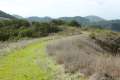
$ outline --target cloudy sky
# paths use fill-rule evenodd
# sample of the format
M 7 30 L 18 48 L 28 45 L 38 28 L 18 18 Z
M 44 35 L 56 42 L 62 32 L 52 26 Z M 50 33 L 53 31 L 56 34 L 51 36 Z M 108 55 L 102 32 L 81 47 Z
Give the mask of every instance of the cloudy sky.
M 56 18 L 56 17 L 67 16 L 83 16 L 94 15 L 102 17 L 108 19 L 120 19 L 120 0 L 0 0 L 0 10 L 2 10 L 8 13 L 13 14 L 17 14 L 25 17 L 32 16 L 37 16 L 41 17 L 48 16 Z

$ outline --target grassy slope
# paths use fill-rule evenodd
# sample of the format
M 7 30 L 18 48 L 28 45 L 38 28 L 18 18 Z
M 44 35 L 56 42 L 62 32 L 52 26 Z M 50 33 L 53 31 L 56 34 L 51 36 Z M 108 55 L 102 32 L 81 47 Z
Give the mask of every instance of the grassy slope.
M 53 40 L 50 40 L 54 38 L 44 38 L 42 39 L 41 39 L 36 42 L 34 42 L 26 46 L 25 48 L 16 50 L 17 51 L 12 51 L 9 55 L 2 57 L 1 56 L 0 63 L 0 80 L 72 80 L 70 79 L 75 80 L 86 80 L 85 78 L 81 76 L 81 78 L 78 74 L 68 75 L 70 74 L 65 74 L 63 68 L 61 66 L 57 65 L 56 64 L 46 53 L 46 47 L 48 43 L 49 42 Z
M 23 49 L 18 50 L 11 52 L 11 54 L 0 59 L 0 80 L 53 80 L 57 67 L 52 60 L 47 57 L 49 56 L 47 56 L 45 51 L 45 47 L 47 43 L 47 39 L 44 39 L 40 40 L 31 44 L 30 44 Z

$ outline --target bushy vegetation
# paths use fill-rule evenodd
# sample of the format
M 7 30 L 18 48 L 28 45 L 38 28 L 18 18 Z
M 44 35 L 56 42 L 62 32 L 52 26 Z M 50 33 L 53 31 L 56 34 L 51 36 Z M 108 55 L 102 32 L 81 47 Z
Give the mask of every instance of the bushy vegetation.
M 98 44 L 104 49 L 107 51 L 111 52 L 113 55 L 118 55 L 120 51 L 120 33 L 118 32 L 114 32 L 110 30 L 96 29 L 97 30 L 93 30 L 89 36 L 90 36 L 90 38 L 94 39 L 96 42 Z
M 58 19 L 54 19 L 50 22 L 53 24 L 58 25 L 63 25 L 75 27 L 80 28 L 82 25 L 75 20 L 67 21 Z
M 120 78 L 120 60 L 119 56 L 113 56 L 106 53 L 110 53 L 105 51 L 106 54 L 102 54 L 103 52 L 99 46 L 90 39 L 88 38 L 83 34 L 82 35 L 69 37 L 64 39 L 62 39 L 53 43 L 50 43 L 47 48 L 48 54 L 55 57 L 55 59 L 58 63 L 63 65 L 65 69 L 66 73 L 70 73 L 74 74 L 74 73 L 78 72 L 88 77 L 93 75 L 99 73 L 102 73 L 102 75 L 106 74 L 108 78 L 104 80 L 113 80 L 113 79 L 109 79 L 109 75 L 110 77 L 111 78 L 115 78 L 115 79 L 116 80 L 120 80 L 116 78 Z M 99 78 L 91 79 L 89 80 L 98 80 L 103 77 L 101 74 L 98 76 L 100 76 Z
M 5 41 L 5 40 L 14 39 L 18 39 L 26 37 L 32 37 L 30 38 L 35 37 L 37 37 L 46 36 L 50 34 L 50 33 L 54 33 L 59 31 L 61 30 L 56 24 L 48 23 L 31 22 L 29 22 L 25 20 L 3 20 L 1 21 L 0 22 L 0 40 Z
M 81 27 L 81 26 L 77 21 L 73 20 L 73 21 L 68 22 L 69 27 L 70 26 Z
M 66 26 L 70 27 L 68 26 L 77 27 L 81 27 L 81 25 L 75 21 L 67 22 L 66 22 L 62 20 L 57 19 L 53 20 L 50 22 L 30 22 L 26 20 L 14 19 L 12 20 L 1 20 L 0 23 L 0 40 L 3 41 L 16 39 L 20 39 L 26 37 L 30 38 L 41 37 L 49 35 L 49 34 L 58 32 L 66 28 L 60 27 L 62 25 Z

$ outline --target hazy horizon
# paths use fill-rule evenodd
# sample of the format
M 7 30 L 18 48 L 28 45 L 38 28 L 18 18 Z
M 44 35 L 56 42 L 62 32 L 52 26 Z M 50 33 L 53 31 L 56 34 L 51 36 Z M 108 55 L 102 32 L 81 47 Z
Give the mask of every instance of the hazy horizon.
M 120 4 L 119 6 L 120 2 L 119 0 L 0 0 L 0 10 L 4 11 L 10 14 L 15 14 L 25 17 L 34 16 L 43 17 L 48 16 L 53 18 L 64 17 L 83 16 L 82 17 L 86 16 L 93 15 L 101 17 L 105 19 L 120 19 L 120 9 L 119 11 Z

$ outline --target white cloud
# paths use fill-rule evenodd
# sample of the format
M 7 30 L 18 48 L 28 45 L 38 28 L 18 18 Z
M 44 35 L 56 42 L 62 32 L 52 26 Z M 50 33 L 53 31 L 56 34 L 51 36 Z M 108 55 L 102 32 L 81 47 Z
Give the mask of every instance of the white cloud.
M 66 16 L 79 16 L 96 15 L 101 16 L 107 18 L 117 18 L 119 17 L 120 19 L 120 13 L 119 9 L 120 5 L 120 0 L 0 0 L 0 10 L 2 10 L 12 14 L 18 14 L 24 16 L 49 16 L 53 17 Z

